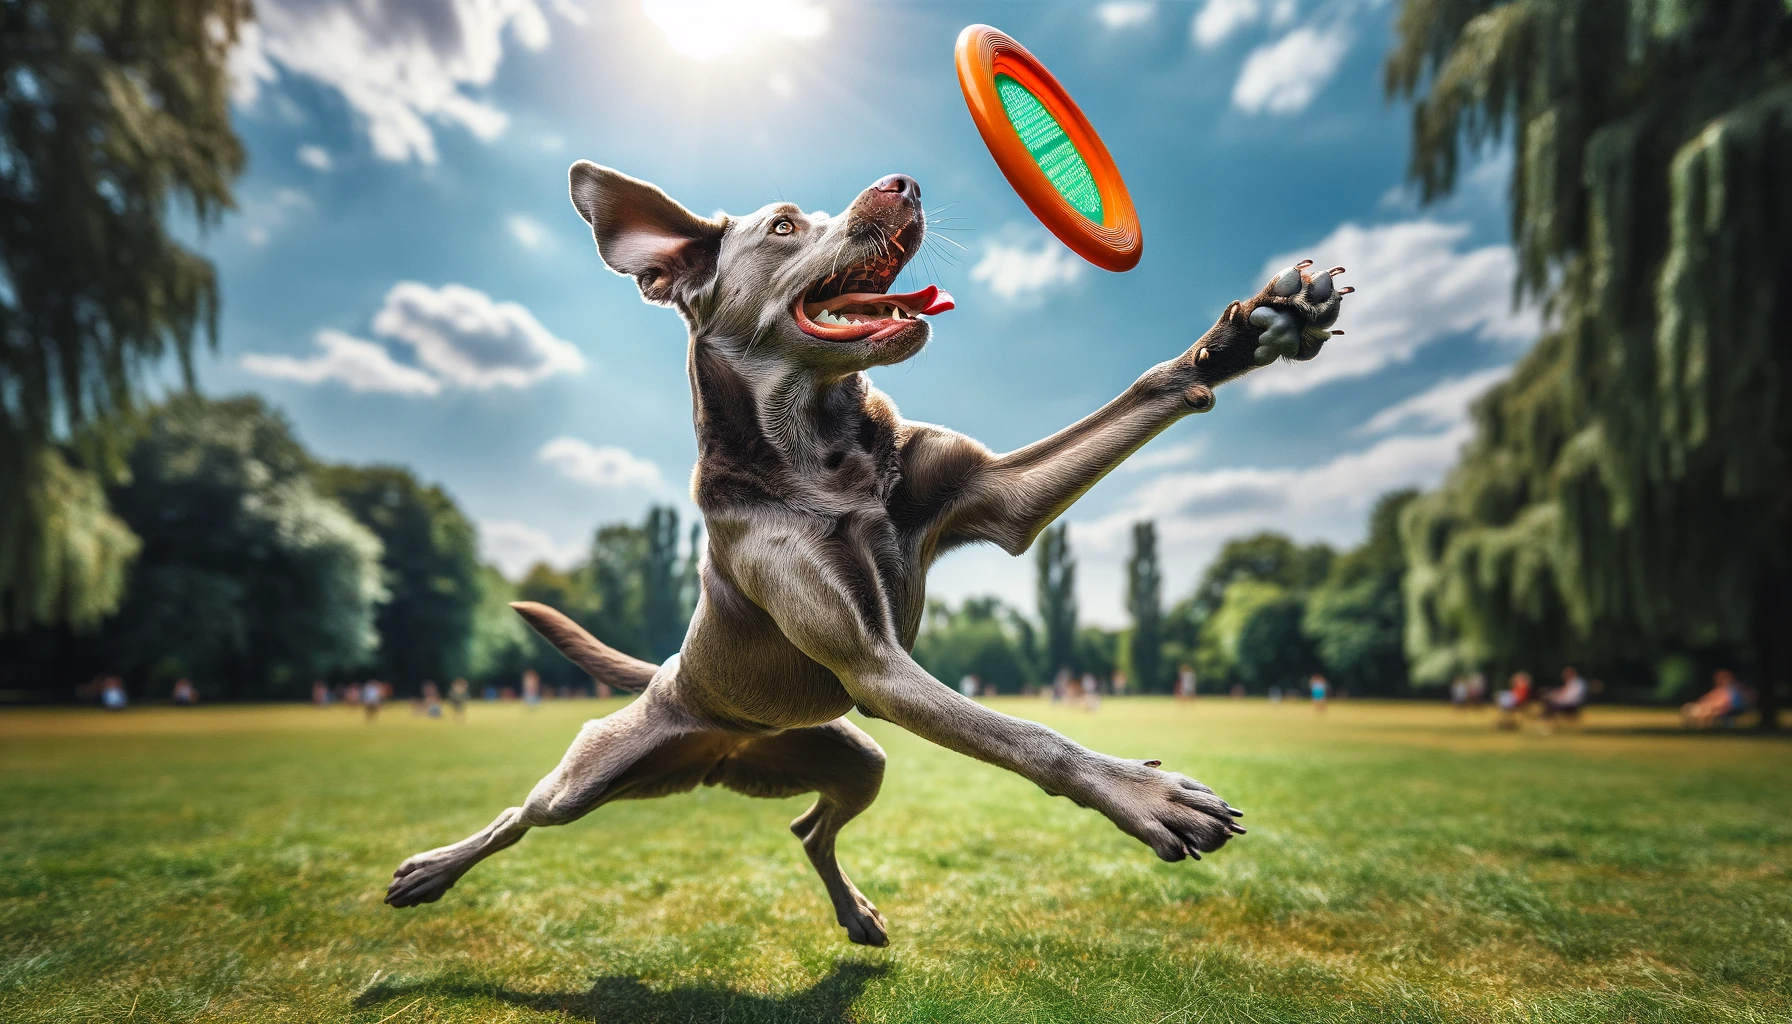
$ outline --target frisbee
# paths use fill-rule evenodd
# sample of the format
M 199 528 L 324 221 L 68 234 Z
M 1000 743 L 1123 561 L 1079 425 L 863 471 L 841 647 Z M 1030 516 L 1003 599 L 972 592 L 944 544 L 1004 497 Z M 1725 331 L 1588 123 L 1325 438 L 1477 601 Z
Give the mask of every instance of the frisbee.
M 1023 46 L 994 27 L 979 24 L 966 27 L 956 41 L 956 69 L 969 112 L 998 167 L 1035 216 L 1070 249 L 1097 266 L 1116 272 L 1132 269 L 1142 256 L 1142 238 L 1134 206 L 1114 161 L 1091 124 L 1057 79 Z

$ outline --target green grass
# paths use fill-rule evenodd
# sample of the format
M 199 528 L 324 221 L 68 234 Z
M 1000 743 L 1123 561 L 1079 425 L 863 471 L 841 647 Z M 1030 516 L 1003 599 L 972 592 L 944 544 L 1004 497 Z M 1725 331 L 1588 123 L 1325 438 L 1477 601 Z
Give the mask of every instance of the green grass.
M 1747 737 L 1677 734 L 1667 715 L 1603 710 L 1577 732 L 1495 734 L 1485 717 L 1433 707 L 1342 703 L 1321 720 L 1307 706 L 1225 701 L 1110 700 L 1094 715 L 1013 699 L 1000 707 L 1048 722 L 1102 751 L 1166 760 L 1248 810 L 1249 834 L 1203 862 L 1166 865 L 1092 813 L 878 722 L 867 725 L 891 755 L 882 798 L 841 836 L 842 863 L 890 920 L 891 947 L 874 951 L 848 945 L 786 824 L 807 801 L 756 801 L 718 790 L 607 807 L 571 827 L 541 830 L 478 868 L 437 905 L 399 912 L 379 902 L 390 871 L 407 854 L 465 836 L 526 793 L 598 704 L 474 706 L 464 727 L 391 709 L 371 728 L 350 711 L 301 708 L 12 712 L 0 717 L 0 1021 L 126 1021 L 819 1021 L 1755 1021 L 1792 1019 L 1792 745 Z

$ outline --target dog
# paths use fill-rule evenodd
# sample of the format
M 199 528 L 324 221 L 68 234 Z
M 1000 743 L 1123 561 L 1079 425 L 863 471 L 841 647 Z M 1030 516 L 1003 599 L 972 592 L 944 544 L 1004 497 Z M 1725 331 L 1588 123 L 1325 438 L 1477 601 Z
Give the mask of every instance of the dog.
M 962 754 L 1001 766 L 1101 814 L 1169 862 L 1214 851 L 1243 830 L 1236 810 L 1205 785 L 1151 761 L 1127 760 L 1086 749 L 1044 726 L 998 713 L 932 678 L 910 655 L 923 614 L 925 574 L 936 558 L 962 545 L 987 541 L 1015 556 L 1098 480 L 1174 421 L 1213 409 L 1217 385 L 1281 358 L 1312 359 L 1331 335 L 1346 289 L 1305 261 L 1279 274 L 1255 297 L 1232 303 L 1188 351 L 1151 368 L 1117 399 L 1051 437 L 1001 456 L 948 428 L 903 419 L 865 372 L 914 357 L 931 337 L 929 318 L 953 307 L 936 287 L 895 295 L 888 289 L 926 237 L 919 183 L 902 174 L 872 184 L 838 217 L 779 202 L 743 216 L 698 217 L 653 185 L 583 160 L 570 169 L 571 202 L 591 228 L 602 262 L 635 281 L 645 301 L 675 309 L 689 326 L 688 367 L 699 453 L 691 488 L 708 530 L 699 601 L 680 651 L 658 667 L 610 649 L 564 615 L 539 603 L 513 605 L 535 630 L 601 684 L 642 693 L 627 708 L 585 725 L 558 766 L 518 805 L 466 840 L 412 856 L 397 868 L 384 901 L 397 908 L 435 901 L 474 865 L 537 827 L 568 824 L 609 801 L 656 797 L 716 784 L 759 798 L 818 793 L 815 804 L 791 824 L 852 943 L 886 945 L 886 921 L 836 862 L 836 836 L 879 792 L 886 758 L 878 743 L 843 715 L 855 708 Z

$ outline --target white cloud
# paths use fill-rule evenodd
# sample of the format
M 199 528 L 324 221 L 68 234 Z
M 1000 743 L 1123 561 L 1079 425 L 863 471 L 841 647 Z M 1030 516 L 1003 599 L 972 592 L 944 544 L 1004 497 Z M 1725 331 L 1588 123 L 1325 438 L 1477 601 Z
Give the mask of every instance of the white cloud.
M 315 340 L 325 351 L 308 359 L 253 353 L 244 356 L 240 365 L 255 374 L 313 384 L 329 381 L 347 384 L 355 390 L 433 395 L 448 387 L 482 390 L 497 387 L 525 387 L 557 373 L 581 373 L 586 363 L 576 347 L 548 332 L 524 306 L 510 302 L 495 302 L 479 290 L 452 283 L 437 290 L 417 282 L 400 282 L 390 290 L 372 325 L 374 334 L 412 348 L 419 366 L 410 366 L 394 361 L 385 346 L 327 329 L 319 332 Z
M 549 40 L 549 25 L 538 0 L 259 0 L 254 21 L 245 26 L 230 60 L 234 97 L 239 106 L 253 106 L 264 85 L 278 81 L 279 71 L 309 77 L 339 92 L 351 108 L 365 120 L 374 152 L 385 160 L 435 163 L 438 154 L 431 123 L 463 127 L 485 141 L 500 135 L 508 124 L 506 114 L 467 91 L 491 84 L 502 57 L 505 32 L 528 50 L 541 50 Z M 564 16 L 577 10 L 567 3 L 553 5 Z
M 1233 104 L 1248 113 L 1290 114 L 1304 109 L 1337 71 L 1350 45 L 1350 33 L 1340 24 L 1326 29 L 1304 27 L 1294 30 L 1279 40 L 1257 48 L 1247 58 L 1234 87 Z
M 709 60 L 741 50 L 753 42 L 767 38 L 813 40 L 827 33 L 830 26 L 830 13 L 814 0 L 643 0 L 642 7 L 649 20 L 664 32 L 667 42 L 676 52 L 696 60 Z
M 970 272 L 970 279 L 986 284 L 999 298 L 1010 301 L 1021 301 L 1035 298 L 1048 288 L 1073 282 L 1082 272 L 1082 263 L 1058 242 L 1050 238 L 1042 240 L 1036 248 L 998 243 L 989 243 L 982 257 Z
M 1350 268 L 1346 280 L 1361 289 L 1346 300 L 1338 325 L 1347 335 L 1332 340 L 1318 358 L 1307 362 L 1271 367 L 1248 378 L 1245 387 L 1251 395 L 1298 393 L 1334 381 L 1365 376 L 1389 364 L 1407 361 L 1418 348 L 1452 335 L 1471 332 L 1484 341 L 1517 342 L 1533 340 L 1543 327 L 1535 308 L 1513 308 L 1510 294 L 1516 270 L 1515 257 L 1508 245 L 1491 245 L 1464 251 L 1459 248 L 1471 228 L 1424 219 L 1367 228 L 1348 222 L 1302 253 L 1319 261 L 1320 266 L 1342 265 Z M 1264 281 L 1300 257 L 1291 252 L 1269 260 L 1261 274 Z
M 548 240 L 547 229 L 541 222 L 525 214 L 514 214 L 507 218 L 506 225 L 513 238 L 526 249 L 536 250 Z
M 1470 404 L 1509 374 L 1511 366 L 1500 366 L 1457 377 L 1445 378 L 1426 390 L 1382 410 L 1365 423 L 1356 433 L 1363 434 L 1377 434 L 1400 428 L 1439 428 L 1453 426 L 1465 422 Z
M 241 205 L 245 235 L 250 244 L 259 248 L 267 243 L 275 230 L 285 228 L 294 214 L 312 209 L 313 203 L 309 196 L 302 191 L 290 188 L 282 188 L 265 197 L 251 197 L 244 200 Z
M 657 490 L 663 486 L 663 480 L 657 465 L 622 448 L 613 446 L 595 446 L 576 438 L 562 435 L 547 442 L 537 453 L 537 461 L 550 467 L 566 478 L 601 489 L 639 488 Z
M 1155 3 L 1150 0 L 1111 0 L 1098 5 L 1095 14 L 1106 29 L 1113 30 L 1120 30 L 1139 26 L 1150 21 L 1155 11 Z
M 510 579 L 519 579 L 538 563 L 545 563 L 557 569 L 569 569 L 585 555 L 584 547 L 577 543 L 561 544 L 545 531 L 517 521 L 501 520 L 484 520 L 479 523 L 479 540 L 482 559 L 494 565 Z
M 389 291 L 384 305 L 372 322 L 375 333 L 413 346 L 420 364 L 448 384 L 474 389 L 527 386 L 554 374 L 582 372 L 586 364 L 577 347 L 551 334 L 525 307 L 513 302 L 495 302 L 482 291 L 454 283 L 436 289 L 417 282 L 400 282 Z
M 304 164 L 320 172 L 328 172 L 333 168 L 333 163 L 330 153 L 321 146 L 308 144 L 300 146 L 297 152 L 298 159 Z
M 1257 20 L 1261 13 L 1261 0 L 1208 0 L 1191 23 L 1191 33 L 1196 44 L 1204 48 L 1210 48 L 1222 42 L 1237 30 Z
M 435 395 L 441 390 L 441 382 L 424 371 L 395 362 L 383 346 L 330 329 L 317 332 L 315 342 L 323 351 L 309 358 L 251 353 L 243 356 L 240 363 L 243 369 L 256 375 L 308 384 L 319 384 L 327 381 L 341 383 L 356 391 L 381 392 L 414 395 Z

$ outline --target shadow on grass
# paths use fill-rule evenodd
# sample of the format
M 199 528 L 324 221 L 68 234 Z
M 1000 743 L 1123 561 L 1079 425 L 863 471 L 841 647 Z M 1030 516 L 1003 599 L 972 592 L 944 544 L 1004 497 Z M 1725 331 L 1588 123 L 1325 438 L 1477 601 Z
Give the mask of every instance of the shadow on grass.
M 585 992 L 519 992 L 496 986 L 462 982 L 423 982 L 401 985 L 376 985 L 353 1001 L 357 1010 L 411 998 L 492 999 L 514 1006 L 605 1024 L 687 1024 L 710 1021 L 839 1024 L 849 1021 L 848 1011 L 869 982 L 886 974 L 889 968 L 884 964 L 842 963 L 806 990 L 779 996 L 755 995 L 717 986 L 690 985 L 657 992 L 631 976 L 600 976 Z

